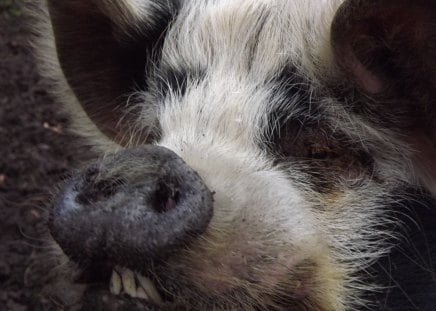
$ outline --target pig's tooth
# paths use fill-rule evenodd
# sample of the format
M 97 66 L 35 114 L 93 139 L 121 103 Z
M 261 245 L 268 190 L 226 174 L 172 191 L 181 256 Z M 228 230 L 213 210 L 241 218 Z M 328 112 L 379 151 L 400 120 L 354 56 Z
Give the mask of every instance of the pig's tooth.
M 123 287 L 124 292 L 133 298 L 136 297 L 136 286 L 134 273 L 129 269 L 123 268 L 121 271 L 121 276 Z
M 151 300 L 150 299 L 143 288 L 140 286 L 139 286 L 136 291 L 136 298 L 147 300 Z
M 112 269 L 112 273 L 110 281 L 110 292 L 115 295 L 119 295 L 121 293 L 122 287 L 122 281 L 120 276 L 117 271 L 113 270 Z
M 147 295 L 153 303 L 160 304 L 162 303 L 162 299 L 156 288 L 150 279 L 143 276 L 137 274 L 137 279 L 139 283 L 144 290 Z

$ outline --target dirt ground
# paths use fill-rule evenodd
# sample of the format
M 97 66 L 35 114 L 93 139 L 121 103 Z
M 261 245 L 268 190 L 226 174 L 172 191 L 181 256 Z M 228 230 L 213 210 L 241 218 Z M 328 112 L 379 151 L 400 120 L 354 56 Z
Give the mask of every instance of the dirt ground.
M 68 120 L 58 112 L 55 105 L 46 92 L 46 88 L 38 76 L 28 43 L 29 38 L 21 11 L 13 1 L 0 0 L 0 310 L 22 311 L 27 310 L 47 310 L 49 303 L 37 295 L 39 284 L 30 280 L 28 268 L 39 248 L 44 247 L 44 214 L 51 190 L 61 180 L 77 161 L 80 152 L 73 145 L 75 138 L 64 131 Z

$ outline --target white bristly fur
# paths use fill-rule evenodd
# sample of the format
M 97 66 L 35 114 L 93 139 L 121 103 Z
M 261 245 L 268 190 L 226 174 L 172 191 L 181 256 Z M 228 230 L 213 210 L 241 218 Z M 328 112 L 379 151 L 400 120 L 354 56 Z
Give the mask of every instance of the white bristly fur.
M 188 1 L 169 31 L 163 50 L 163 62 L 174 68 L 181 66 L 205 71 L 205 77 L 199 81 L 191 81 L 185 94 L 181 96 L 176 92 L 167 97 L 160 113 L 163 137 L 160 144 L 175 151 L 200 174 L 217 194 L 214 217 L 210 226 L 231 234 L 233 229 L 235 237 L 245 231 L 256 242 L 260 252 L 283 250 L 283 257 L 287 258 L 285 245 L 289 243 L 299 250 L 298 256 L 310 258 L 326 244 L 335 250 L 332 256 L 336 262 L 340 262 L 338 275 L 345 274 L 343 288 L 331 289 L 337 299 L 332 308 L 339 310 L 359 304 L 358 294 L 364 285 L 354 278 L 355 272 L 365 267 L 388 250 L 381 245 L 373 242 L 375 238 L 382 242 L 387 236 L 375 228 L 383 222 L 383 207 L 388 199 L 386 193 L 369 182 L 356 193 L 348 190 L 336 203 L 321 211 L 312 207 L 326 205 L 323 199 L 317 202 L 315 193 L 301 193 L 301 188 L 288 181 L 270 166 L 256 143 L 267 124 L 265 117 L 283 99 L 272 89 L 274 76 L 285 66 L 292 63 L 316 88 L 318 77 L 333 70 L 328 38 L 331 20 L 340 1 L 248 1 Z M 378 141 L 381 134 L 363 131 L 364 123 L 354 120 L 343 125 L 354 126 L 349 131 L 351 136 L 364 135 L 370 140 Z M 291 167 L 288 175 L 297 181 L 303 179 Z M 263 241 L 264 229 L 273 230 L 267 241 Z M 242 225 L 241 218 L 249 218 L 250 230 Z M 306 202 L 297 203 L 294 198 L 305 197 Z M 309 201 L 312 206 L 311 215 L 307 214 Z M 256 226 L 257 221 L 265 224 L 263 229 L 261 225 Z M 213 268 L 204 263 L 205 270 Z M 296 104 L 291 99 L 287 105 Z M 331 103 L 333 115 L 335 104 Z

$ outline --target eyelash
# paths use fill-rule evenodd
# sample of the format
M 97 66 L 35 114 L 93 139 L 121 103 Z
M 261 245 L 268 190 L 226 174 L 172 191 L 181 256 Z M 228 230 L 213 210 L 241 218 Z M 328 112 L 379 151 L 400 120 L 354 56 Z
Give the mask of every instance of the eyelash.
M 323 160 L 328 158 L 330 158 L 328 157 L 334 153 L 330 153 L 325 150 L 316 150 L 315 148 L 313 149 L 309 149 L 307 156 L 309 158 L 319 160 Z
M 297 127 L 290 124 L 284 127 L 283 127 L 276 137 L 275 146 L 281 156 L 286 158 L 293 157 L 301 159 L 325 160 L 325 159 L 338 157 L 338 153 L 334 151 L 334 147 L 332 145 L 331 138 L 315 129 L 312 129 L 308 131 L 303 130 L 301 126 Z

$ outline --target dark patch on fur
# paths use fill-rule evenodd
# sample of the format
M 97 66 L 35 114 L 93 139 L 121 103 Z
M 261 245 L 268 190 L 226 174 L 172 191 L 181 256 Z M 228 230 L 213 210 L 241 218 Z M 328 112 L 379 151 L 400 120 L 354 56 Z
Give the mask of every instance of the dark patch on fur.
M 399 221 L 391 228 L 387 228 L 401 235 L 400 241 L 396 239 L 391 241 L 394 247 L 388 256 L 383 257 L 368 271 L 372 281 L 387 288 L 367 297 L 372 303 L 369 310 L 399 311 L 414 310 L 431 311 L 435 309 L 436 303 L 436 268 L 434 258 L 436 258 L 436 201 L 421 190 L 400 189 L 399 194 L 399 199 L 396 204 L 392 205 L 392 216 Z
M 313 121 L 317 118 L 316 113 L 313 109 L 311 101 L 310 90 L 308 82 L 305 78 L 300 75 L 295 67 L 289 66 L 278 73 L 276 77 L 271 81 L 270 86 L 273 90 L 271 102 L 275 102 L 277 97 L 279 101 L 269 114 L 268 119 L 268 124 L 262 139 L 258 144 L 263 148 L 267 148 L 271 153 L 276 154 L 278 149 L 277 141 L 281 134 L 282 126 L 291 119 L 291 115 L 294 120 L 298 120 L 302 125 L 307 121 Z
M 278 137 L 276 143 L 278 150 L 277 162 L 285 166 L 290 162 L 295 169 L 300 167 L 302 172 L 306 174 L 317 191 L 322 192 L 328 192 L 333 188 L 344 184 L 350 187 L 357 187 L 369 177 L 375 178 L 373 158 L 357 144 L 349 141 L 346 136 L 337 131 L 333 131 L 328 124 L 307 122 L 302 124 L 297 120 L 290 120 L 284 124 Z
M 166 65 L 162 65 L 157 71 L 154 78 L 153 82 L 151 86 L 151 92 L 155 94 L 159 98 L 165 97 L 170 91 L 175 94 L 181 97 L 186 93 L 188 85 L 192 83 L 197 83 L 203 79 L 205 75 L 205 71 L 185 68 L 172 68 Z
M 296 168 L 300 167 L 302 172 L 307 173 L 313 185 L 319 192 L 327 192 L 341 181 L 353 180 L 353 184 L 348 185 L 355 187 L 359 185 L 356 181 L 363 181 L 368 176 L 374 177 L 374 162 L 371 156 L 357 144 L 352 142 L 340 131 L 333 128 L 326 119 L 322 106 L 317 100 L 321 95 L 312 93 L 310 82 L 299 74 L 295 68 L 290 67 L 283 70 L 275 80 L 273 84 L 277 85 L 274 97 L 278 94 L 284 95 L 282 102 L 272 112 L 269 117 L 269 121 L 272 132 L 266 133 L 267 148 L 278 164 L 286 168 L 287 164 L 291 163 Z

